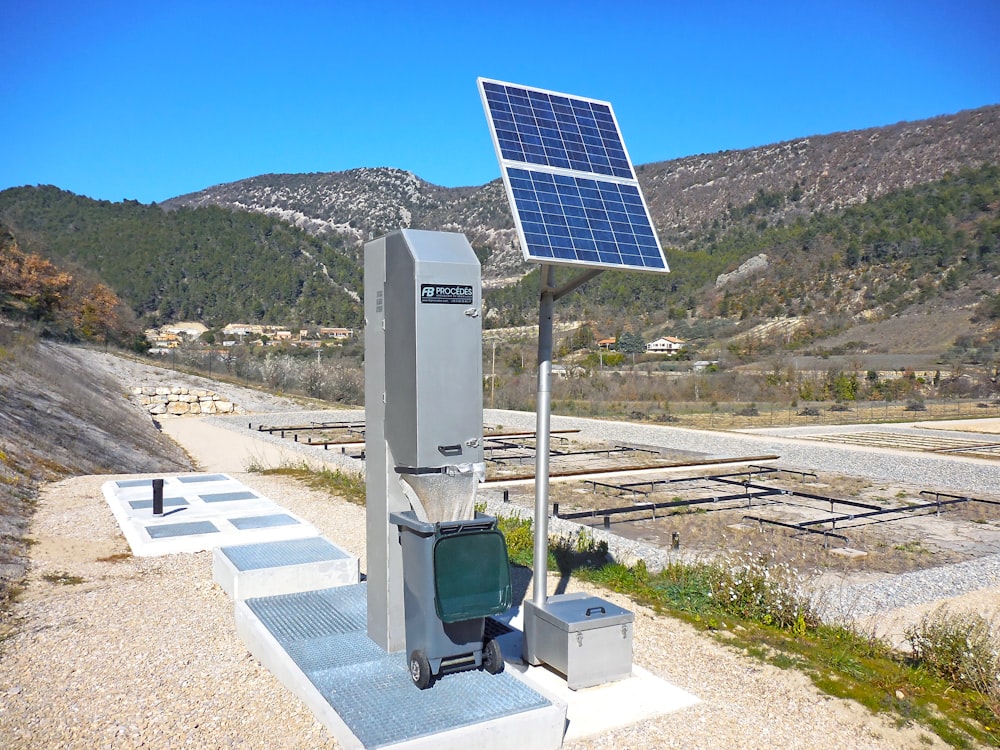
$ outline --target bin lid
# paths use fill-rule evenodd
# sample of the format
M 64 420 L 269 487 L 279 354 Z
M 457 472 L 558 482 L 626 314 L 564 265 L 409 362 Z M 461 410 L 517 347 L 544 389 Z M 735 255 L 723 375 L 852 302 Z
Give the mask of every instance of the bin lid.
M 550 596 L 543 605 L 537 608 L 538 617 L 561 629 L 571 632 L 614 626 L 634 622 L 634 613 L 598 597 L 580 593 Z
M 434 544 L 433 555 L 435 595 L 435 607 L 439 618 L 447 623 L 479 618 L 502 613 L 511 606 L 512 590 L 506 544 L 502 533 L 496 530 L 456 533 L 450 536 L 438 536 Z

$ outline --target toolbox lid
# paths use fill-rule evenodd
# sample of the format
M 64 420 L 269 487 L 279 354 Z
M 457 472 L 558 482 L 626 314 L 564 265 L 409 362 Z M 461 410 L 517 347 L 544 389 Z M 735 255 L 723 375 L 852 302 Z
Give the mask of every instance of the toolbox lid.
M 634 613 L 598 597 L 580 592 L 569 594 L 550 596 L 543 605 L 537 608 L 537 616 L 554 626 L 569 632 L 573 632 L 619 625 L 634 622 Z

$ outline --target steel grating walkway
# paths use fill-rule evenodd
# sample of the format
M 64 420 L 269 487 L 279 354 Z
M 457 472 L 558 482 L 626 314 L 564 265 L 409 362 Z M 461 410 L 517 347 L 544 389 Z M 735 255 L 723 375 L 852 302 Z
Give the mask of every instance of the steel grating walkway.
M 239 571 L 246 571 L 323 562 L 321 561 L 348 559 L 349 555 L 324 538 L 319 536 L 278 542 L 268 542 L 238 546 L 222 547 L 222 551 Z
M 405 653 L 386 653 L 366 635 L 367 585 L 362 583 L 317 591 L 248 599 L 245 604 L 365 748 L 380 748 L 553 706 L 549 700 L 509 673 L 494 675 L 481 671 L 469 671 L 448 675 L 436 681 L 430 689 L 421 691 L 414 687 L 408 672 Z

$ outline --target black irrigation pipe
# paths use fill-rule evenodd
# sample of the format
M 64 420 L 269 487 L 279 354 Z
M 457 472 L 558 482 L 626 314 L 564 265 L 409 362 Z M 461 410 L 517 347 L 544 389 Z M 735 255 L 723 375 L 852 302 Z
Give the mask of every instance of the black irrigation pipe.
M 652 494 L 657 486 L 681 483 L 706 483 L 712 481 L 722 481 L 731 477 L 750 477 L 761 474 L 769 474 L 785 470 L 768 467 L 750 465 L 750 471 L 741 471 L 723 474 L 691 477 L 684 477 L 614 484 L 591 480 L 587 480 L 583 483 L 592 485 L 595 492 L 598 487 L 619 491 L 619 495 L 630 492 L 634 495 L 639 494 L 645 495 Z M 649 492 L 643 492 L 637 488 L 649 486 Z M 739 482 L 740 486 L 745 486 L 747 482 Z M 765 487 L 756 485 L 759 490 Z
M 704 485 L 715 477 L 680 477 L 679 478 L 652 480 L 615 484 L 585 479 L 584 484 L 592 485 L 594 493 L 600 487 L 611 490 L 618 490 L 618 497 L 630 492 L 634 496 L 638 494 L 645 495 L 651 494 L 656 491 L 656 487 L 663 485 L 696 483 Z M 643 491 L 638 488 L 649 486 L 649 491 Z
M 856 514 L 838 516 L 831 518 L 800 522 L 800 526 L 812 526 L 830 523 L 832 528 L 836 528 L 837 522 L 859 520 L 894 514 L 907 514 L 919 511 L 934 510 L 939 514 L 942 507 L 967 502 L 966 498 L 933 502 L 916 505 L 885 508 L 879 510 Z
M 796 524 L 780 524 L 792 528 L 796 528 L 806 531 L 812 531 L 808 527 L 831 524 L 831 529 L 835 529 L 838 522 L 848 522 L 876 518 L 881 516 L 900 515 L 932 510 L 939 514 L 944 507 L 972 502 L 978 502 L 1000 506 L 1000 502 L 930 491 L 922 491 L 920 495 L 936 497 L 933 502 L 914 505 L 889 508 L 881 508 L 864 513 L 844 515 L 828 518 L 800 522 Z M 946 500 L 941 497 L 951 498 Z M 895 519 L 884 519 L 888 521 Z
M 500 439 L 496 437 L 484 437 L 484 450 L 512 450 L 516 449 L 537 450 L 537 447 L 526 441 L 537 440 L 533 435 L 521 437 L 516 436 L 505 439 Z M 564 444 L 569 441 L 569 438 L 558 436 L 551 436 L 551 440 L 559 440 Z
M 920 492 L 919 495 L 929 497 L 933 495 L 936 501 L 943 497 L 954 499 L 993 505 L 1000 505 L 1000 502 L 978 498 L 975 498 L 934 491 L 926 490 Z
M 507 463 L 516 460 L 518 465 L 522 465 L 525 460 L 535 460 L 535 454 L 523 454 L 521 455 L 506 455 L 500 458 L 497 458 L 490 456 L 485 457 L 485 462 L 492 463 L 502 466 L 507 465 Z
M 767 497 L 773 494 L 779 494 L 776 490 L 765 488 L 765 492 L 755 493 L 741 493 L 686 500 L 667 501 L 659 503 L 641 503 L 631 506 L 596 510 L 580 511 L 569 513 L 559 513 L 558 503 L 553 503 L 553 514 L 556 518 L 568 520 L 582 518 L 596 518 L 602 516 L 606 518 L 615 515 L 634 513 L 645 510 L 651 510 L 655 520 L 655 510 L 686 507 L 724 502 L 735 500 L 743 500 L 747 502 L 747 507 L 752 507 L 753 499 Z
M 800 525 L 787 523 L 770 519 L 748 515 L 744 515 L 742 520 L 748 520 L 755 521 L 762 526 L 765 525 L 771 525 L 811 534 L 822 535 L 824 539 L 835 538 L 847 543 L 850 540 L 846 536 L 829 531 L 804 527 Z
M 832 514 L 834 505 L 844 505 L 872 511 L 885 509 L 881 506 L 857 501 L 846 500 L 812 493 L 803 492 L 796 490 L 781 490 L 781 493 L 786 495 L 795 496 L 817 501 L 830 503 Z M 752 483 L 737 482 L 729 479 L 719 478 L 718 481 L 729 484 L 739 484 L 748 488 L 763 489 L 768 487 L 765 485 L 759 485 Z
M 336 429 L 342 429 L 349 430 L 360 427 L 364 427 L 365 422 L 349 421 L 345 422 L 314 422 L 308 425 L 266 426 L 260 423 L 256 429 L 259 432 L 266 432 L 270 433 L 279 432 L 295 432 L 313 430 Z M 248 423 L 248 428 L 253 429 L 252 423 Z
M 534 431 L 517 431 L 513 432 L 495 433 L 484 436 L 486 440 L 503 437 L 514 438 L 536 438 L 538 434 Z M 550 436 L 565 434 L 575 434 L 580 432 L 581 430 L 577 428 L 570 428 L 568 429 L 558 429 L 550 430 Z M 560 439 L 565 440 L 568 438 L 561 438 Z
M 799 477 L 800 481 L 804 481 L 807 476 L 816 479 L 819 477 L 816 473 L 782 468 L 766 467 L 754 466 L 752 465 L 748 468 L 759 470 L 763 473 L 783 473 L 795 475 Z
M 620 446 L 612 448 L 575 451 L 563 451 L 552 449 L 549 454 L 553 457 L 567 457 L 597 455 L 605 455 L 610 458 L 614 454 L 644 452 L 658 454 L 658 451 Z M 503 456 L 499 458 L 489 457 L 485 460 L 502 466 L 508 461 L 516 460 L 519 465 L 525 460 L 532 460 L 536 457 L 534 453 L 509 456 Z M 500 446 L 500 448 L 512 450 L 525 448 L 525 446 L 512 444 L 508 446 Z
M 649 450 L 617 445 L 612 448 L 582 450 L 576 451 L 566 451 L 552 450 L 550 455 L 566 457 L 593 455 L 606 455 L 610 458 L 612 454 L 630 453 L 637 452 L 645 452 L 658 454 L 658 452 Z

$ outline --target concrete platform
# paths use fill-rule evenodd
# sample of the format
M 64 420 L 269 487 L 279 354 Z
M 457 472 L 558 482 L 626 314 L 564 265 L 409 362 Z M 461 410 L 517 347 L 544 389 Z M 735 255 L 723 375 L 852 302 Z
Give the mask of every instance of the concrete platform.
M 225 474 L 187 474 L 163 477 L 164 515 L 157 517 L 152 514 L 152 479 L 111 480 L 103 485 L 102 491 L 135 556 L 150 556 L 209 550 L 221 546 L 318 536 L 318 532 L 314 526 Z
M 213 555 L 213 579 L 235 601 L 246 599 L 317 590 L 336 586 L 356 584 L 360 581 L 359 561 L 323 537 L 318 536 L 300 539 L 275 541 L 215 548 Z
M 566 713 L 566 704 L 529 683 L 513 669 L 494 676 L 479 670 L 447 675 L 422 692 L 411 682 L 404 653 L 387 654 L 366 636 L 367 587 L 364 583 L 318 591 L 238 601 L 235 606 L 237 632 L 255 656 L 314 713 L 345 749 L 386 748 L 413 750 L 509 750 L 553 750 L 562 744 Z
M 567 705 L 565 741 L 598 736 L 612 729 L 629 726 L 658 716 L 674 712 L 699 703 L 700 699 L 633 664 L 629 678 L 574 691 L 568 687 L 566 677 L 548 666 L 531 666 L 521 660 L 523 631 L 522 612 L 519 606 L 495 618 L 507 627 L 508 632 L 498 635 L 497 639 L 508 663 L 507 669 L 521 673 L 526 683 Z

